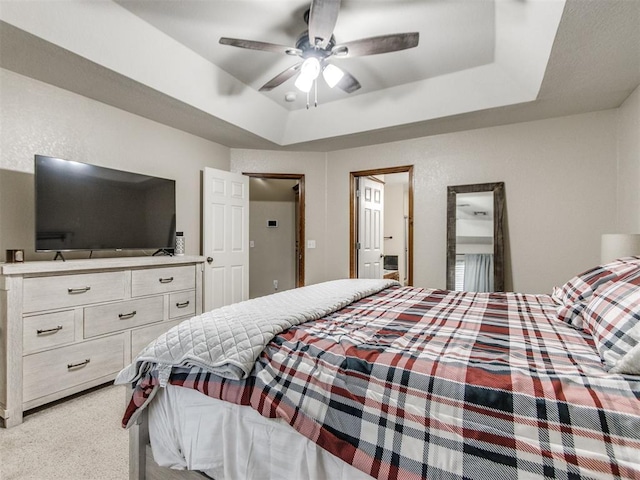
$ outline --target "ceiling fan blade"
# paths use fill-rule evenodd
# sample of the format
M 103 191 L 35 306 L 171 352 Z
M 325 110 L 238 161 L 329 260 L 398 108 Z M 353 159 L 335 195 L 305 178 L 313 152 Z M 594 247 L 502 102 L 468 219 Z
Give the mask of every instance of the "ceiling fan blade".
M 322 48 L 326 48 L 332 36 L 337 20 L 340 7 L 340 0 L 312 0 L 309 15 L 308 30 L 309 38 L 311 45 L 316 45 Z
M 339 88 L 347 93 L 351 93 L 361 88 L 359 81 L 352 75 L 348 72 L 343 70 L 344 75 L 342 78 L 336 85 Z
M 262 86 L 258 91 L 269 91 L 276 87 L 280 85 L 295 75 L 301 68 L 302 62 L 297 64 L 290 67 L 277 75 Z
M 334 56 L 342 58 L 379 54 L 392 52 L 412 48 L 417 46 L 419 41 L 419 32 L 412 32 L 410 33 L 392 34 L 366 38 L 349 42 L 335 46 L 332 50 Z
M 302 52 L 298 49 L 291 47 L 280 45 L 264 42 L 240 39 L 222 37 L 218 40 L 220 44 L 225 45 L 254 50 L 271 52 L 274 53 L 285 53 L 291 55 L 296 55 Z

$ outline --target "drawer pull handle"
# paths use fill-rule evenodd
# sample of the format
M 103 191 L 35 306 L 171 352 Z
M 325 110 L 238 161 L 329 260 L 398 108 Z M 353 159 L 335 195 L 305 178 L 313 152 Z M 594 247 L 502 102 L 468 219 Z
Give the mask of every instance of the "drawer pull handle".
M 174 279 L 174 277 L 169 277 L 167 278 L 161 278 L 160 277 L 159 282 L 164 284 L 165 283 L 171 283 Z
M 132 311 L 132 312 L 124 314 L 120 314 L 118 315 L 120 319 L 129 319 L 136 315 L 137 311 Z
M 75 364 L 68 364 L 67 367 L 69 370 L 77 368 L 83 367 L 90 363 L 90 359 L 87 359 L 83 362 L 82 362 Z
M 68 293 L 70 294 L 74 294 L 85 293 L 91 289 L 90 285 L 85 287 L 79 288 L 68 288 Z
M 184 308 L 188 306 L 190 302 L 191 301 L 186 301 L 184 302 L 180 302 L 176 303 L 176 307 L 179 308 Z
M 37 335 L 51 334 L 56 333 L 62 329 L 63 329 L 63 326 L 62 325 L 58 325 L 57 327 L 49 329 L 38 329 L 36 333 L 37 333 Z

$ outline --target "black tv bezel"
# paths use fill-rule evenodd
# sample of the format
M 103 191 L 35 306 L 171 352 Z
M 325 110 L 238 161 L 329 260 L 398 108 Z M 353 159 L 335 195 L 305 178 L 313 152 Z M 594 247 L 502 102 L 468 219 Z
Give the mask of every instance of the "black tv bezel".
M 38 196 L 37 179 L 38 173 L 37 162 L 38 158 L 42 158 L 65 162 L 70 162 L 82 164 L 99 169 L 117 172 L 121 172 L 142 177 L 154 178 L 166 181 L 172 182 L 174 187 L 173 208 L 174 215 L 172 231 L 174 232 L 168 236 L 175 240 L 175 233 L 177 229 L 177 223 L 176 219 L 177 215 L 176 198 L 176 180 L 168 178 L 134 172 L 117 168 L 106 167 L 85 162 L 70 160 L 48 155 L 34 154 L 34 252 L 39 253 L 64 252 L 101 252 L 112 251 L 116 252 L 125 251 L 151 250 L 158 251 L 173 252 L 174 246 L 169 238 L 169 245 L 150 246 L 140 247 L 116 247 L 94 248 L 77 248 L 55 249 L 37 249 L 37 238 L 37 204 Z

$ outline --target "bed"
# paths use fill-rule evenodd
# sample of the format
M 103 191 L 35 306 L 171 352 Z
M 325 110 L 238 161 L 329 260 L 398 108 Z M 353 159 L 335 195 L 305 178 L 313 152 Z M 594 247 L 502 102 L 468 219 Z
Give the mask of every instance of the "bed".
M 589 269 L 547 295 L 511 293 L 476 293 L 405 287 L 389 281 L 340 280 L 275 294 L 203 314 L 182 324 L 151 343 L 115 381 L 132 387 L 122 424 L 131 429 L 131 478 L 203 478 L 199 472 L 214 479 L 371 479 L 603 478 L 640 479 L 640 257 L 630 257 Z

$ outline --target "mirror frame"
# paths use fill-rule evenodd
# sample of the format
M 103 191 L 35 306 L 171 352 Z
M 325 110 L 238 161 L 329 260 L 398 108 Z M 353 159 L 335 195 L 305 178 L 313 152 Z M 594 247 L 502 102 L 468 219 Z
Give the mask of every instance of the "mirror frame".
M 446 289 L 455 290 L 456 235 L 456 195 L 460 193 L 493 192 L 494 198 L 494 291 L 501 292 L 505 290 L 504 246 L 504 219 L 505 199 L 504 182 L 496 182 L 492 183 L 451 186 L 447 186 L 447 274 Z

